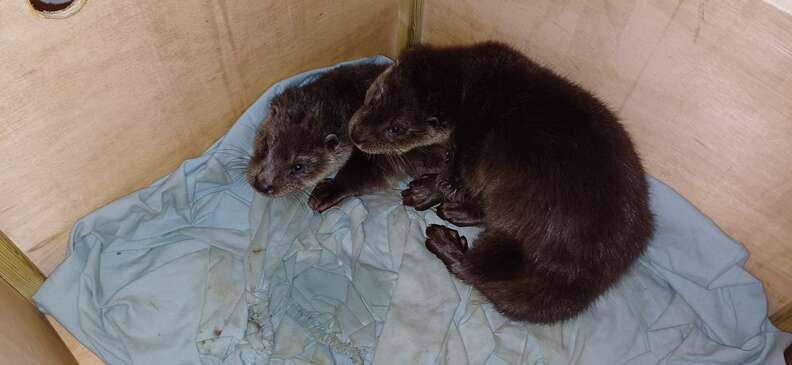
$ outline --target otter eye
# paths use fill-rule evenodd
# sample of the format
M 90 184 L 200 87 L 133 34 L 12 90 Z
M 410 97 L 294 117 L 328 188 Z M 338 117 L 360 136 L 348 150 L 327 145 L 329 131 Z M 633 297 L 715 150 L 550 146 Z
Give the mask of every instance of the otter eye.
M 304 167 L 303 165 L 298 163 L 299 164 L 294 164 L 291 168 L 291 172 L 296 173 L 301 171 L 305 168 Z
M 388 128 L 387 127 L 386 131 L 391 134 L 394 135 L 398 135 L 403 133 L 403 129 L 401 127 L 397 126 L 392 126 Z

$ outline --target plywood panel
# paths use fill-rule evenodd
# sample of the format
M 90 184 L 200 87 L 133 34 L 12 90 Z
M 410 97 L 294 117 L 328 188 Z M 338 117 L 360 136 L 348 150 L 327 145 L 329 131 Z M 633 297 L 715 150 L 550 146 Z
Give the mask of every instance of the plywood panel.
M 784 307 L 778 310 L 775 314 L 770 317 L 771 321 L 775 324 L 776 327 L 787 332 L 792 332 L 792 304 L 789 304 Z M 789 349 L 792 349 L 792 345 L 790 345 Z
M 349 1 L 201 0 L 188 2 L 173 0 L 91 1 L 75 16 L 62 20 L 49 20 L 33 15 L 24 0 L 0 3 L 0 172 L 0 226 L 46 274 L 62 260 L 69 229 L 76 219 L 126 193 L 143 187 L 175 168 L 181 161 L 201 152 L 225 131 L 240 113 L 271 83 L 296 72 L 360 56 L 394 53 L 398 2 L 392 1 Z
M 42 284 L 44 280 L 44 276 L 37 268 L 0 229 L 0 279 L 4 280 L 25 298 L 30 299 Z
M 762 1 L 592 0 L 479 1 L 471 0 L 426 0 L 423 41 L 441 44 L 455 44 L 490 39 L 506 41 L 562 74 L 594 91 L 621 114 L 627 127 L 635 138 L 649 171 L 672 186 L 712 218 L 729 234 L 746 245 L 752 255 L 747 265 L 750 271 L 763 281 L 768 293 L 771 313 L 792 301 L 792 110 L 792 16 Z
M 53 329 L 42 315 L 27 300 L 4 281 L 0 278 L 0 323 L 4 324 L 0 328 L 0 358 L 6 363 L 11 363 L 21 365 L 77 365 L 75 359 Z
M 85 347 L 53 318 L 50 316 L 46 316 L 52 326 L 61 338 L 79 364 L 82 365 L 102 365 L 107 364 L 96 355 Z

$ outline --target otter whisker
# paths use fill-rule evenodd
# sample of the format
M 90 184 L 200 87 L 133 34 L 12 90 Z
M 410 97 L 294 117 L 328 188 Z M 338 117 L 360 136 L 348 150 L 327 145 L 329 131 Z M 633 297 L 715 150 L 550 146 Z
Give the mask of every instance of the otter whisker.
M 245 160 L 233 160 L 226 162 L 225 165 L 249 165 L 249 161 Z
M 247 177 L 243 174 L 238 174 L 234 176 L 232 176 L 232 182 L 236 184 L 236 183 L 240 183 L 243 182 L 248 183 L 245 178 Z
M 248 175 L 247 170 L 247 168 L 243 166 L 239 166 L 237 167 L 226 167 L 225 169 L 229 174 L 234 175 L 238 175 L 243 176 Z
M 298 205 L 298 206 L 302 207 L 302 205 L 298 197 L 292 194 L 289 194 L 283 197 L 289 200 L 294 204 Z
M 238 155 L 231 159 L 231 161 L 250 161 L 252 158 L 252 156 L 250 155 Z
M 294 187 L 295 191 L 301 193 L 306 197 L 310 197 L 310 193 L 308 192 L 303 188 L 298 187 Z
M 251 161 L 251 159 L 239 158 L 235 158 L 223 162 L 223 164 L 227 165 L 234 164 L 240 164 L 249 165 Z
M 307 199 L 299 199 L 297 195 L 291 194 L 292 197 L 298 201 L 301 205 L 301 206 L 307 210 L 311 210 L 306 201 L 310 198 L 310 194 L 308 193 L 303 189 L 297 186 L 294 187 L 294 192 L 299 193 L 300 193 Z
M 398 154 L 397 156 L 399 159 L 401 163 L 404 168 L 403 172 L 408 173 L 416 170 L 413 164 L 410 160 L 406 158 L 404 154 Z
M 252 155 L 240 155 L 239 153 L 233 152 L 217 152 L 215 155 L 216 158 L 221 159 L 234 160 L 239 159 L 243 159 L 248 160 L 252 159 Z
M 243 155 L 248 155 L 252 153 L 247 149 L 242 147 L 241 147 L 233 145 L 226 145 L 219 149 L 218 152 L 225 151 L 231 151 L 238 152 Z
M 286 195 L 286 198 L 290 199 L 292 202 L 303 208 L 305 208 L 305 205 L 299 197 L 293 194 L 290 194 Z
M 226 167 L 239 167 L 244 168 L 246 169 L 250 167 L 250 163 L 245 161 L 234 161 L 236 162 L 231 162 L 223 165 Z

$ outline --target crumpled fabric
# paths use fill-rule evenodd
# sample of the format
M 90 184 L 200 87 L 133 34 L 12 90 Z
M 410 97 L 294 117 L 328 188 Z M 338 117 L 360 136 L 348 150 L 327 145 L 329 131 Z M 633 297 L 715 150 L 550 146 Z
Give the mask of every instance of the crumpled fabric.
M 579 317 L 551 327 L 507 321 L 477 292 L 454 278 L 424 246 L 426 224 L 443 223 L 433 212 L 417 212 L 401 205 L 398 188 L 348 200 L 320 215 L 309 210 L 303 198 L 268 199 L 253 193 L 245 182 L 241 157 L 250 152 L 252 139 L 272 97 L 289 85 L 305 83 L 328 68 L 298 74 L 271 87 L 245 112 L 226 135 L 201 156 L 184 162 L 179 169 L 150 186 L 101 208 L 78 221 L 71 234 L 67 257 L 33 298 L 41 310 L 54 316 L 79 340 L 111 365 L 144 364 L 258 365 L 269 364 L 675 364 L 783 364 L 782 351 L 792 340 L 792 335 L 778 331 L 767 319 L 766 298 L 761 283 L 743 269 L 748 253 L 675 192 L 650 176 L 651 204 L 658 228 L 649 248 L 622 281 Z M 460 230 L 471 242 L 479 230 L 468 228 Z M 388 63 L 383 56 L 350 61 Z

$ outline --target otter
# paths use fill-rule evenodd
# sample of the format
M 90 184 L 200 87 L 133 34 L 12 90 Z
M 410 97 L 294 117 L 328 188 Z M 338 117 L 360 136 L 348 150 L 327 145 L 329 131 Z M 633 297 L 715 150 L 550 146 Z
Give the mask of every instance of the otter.
M 428 174 L 413 181 L 403 193 L 405 204 L 424 210 L 437 204 L 438 215 L 459 226 L 473 225 L 484 228 L 471 248 L 456 230 L 436 224 L 426 227 L 426 246 L 461 280 L 475 287 L 508 319 L 543 324 L 569 320 L 587 309 L 596 299 L 614 285 L 644 251 L 653 233 L 653 217 L 648 206 L 648 186 L 642 164 L 629 136 L 614 113 L 590 93 L 502 43 L 486 42 L 466 46 L 438 47 L 422 45 L 406 50 L 368 89 L 364 104 L 353 116 L 348 129 L 353 144 L 366 153 L 403 153 L 432 144 L 449 144 L 452 156 L 439 174 Z
M 257 130 L 253 145 L 253 153 L 247 165 L 246 180 L 259 193 L 272 197 L 280 197 L 295 193 L 307 194 L 309 208 L 321 213 L 348 197 L 360 195 L 389 187 L 391 183 L 408 175 L 415 176 L 438 171 L 444 156 L 444 147 L 436 146 L 416 149 L 405 156 L 370 156 L 356 149 L 350 141 L 347 132 L 349 119 L 362 104 L 368 87 L 388 65 L 363 64 L 342 66 L 323 74 L 303 85 L 289 87 L 274 97 L 270 105 L 268 115 Z M 316 186 L 309 195 L 305 189 Z M 327 178 L 336 172 L 334 179 Z

